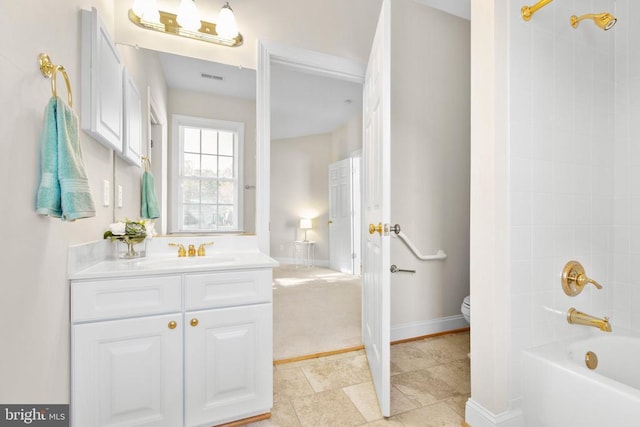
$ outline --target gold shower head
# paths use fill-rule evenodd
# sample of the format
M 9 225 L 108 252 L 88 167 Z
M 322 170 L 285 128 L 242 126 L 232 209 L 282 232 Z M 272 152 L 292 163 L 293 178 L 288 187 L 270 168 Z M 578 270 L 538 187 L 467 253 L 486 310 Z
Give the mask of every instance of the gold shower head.
M 598 14 L 586 14 L 579 17 L 573 14 L 570 18 L 571 25 L 574 29 L 577 28 L 580 21 L 586 19 L 592 19 L 597 26 L 602 29 L 606 31 L 610 29 L 616 24 L 617 20 L 614 16 L 607 12 L 605 12 Z

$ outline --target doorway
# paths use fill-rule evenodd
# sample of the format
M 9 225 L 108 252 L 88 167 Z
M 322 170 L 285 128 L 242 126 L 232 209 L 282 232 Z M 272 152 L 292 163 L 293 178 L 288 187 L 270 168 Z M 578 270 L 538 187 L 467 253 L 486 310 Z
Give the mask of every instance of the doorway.
M 330 181 L 332 164 L 341 163 L 353 164 L 362 147 L 361 128 L 362 84 L 342 78 L 281 63 L 270 64 L 270 118 L 269 125 L 270 175 L 270 221 L 269 254 L 282 264 L 274 272 L 274 359 L 298 357 L 361 346 L 361 286 L 354 247 L 359 241 L 359 221 L 350 220 L 338 234 L 346 242 L 340 255 L 346 259 L 344 268 L 336 268 L 332 263 L 335 238 L 332 207 L 338 201 L 350 202 L 338 207 L 347 216 L 353 216 L 352 196 L 359 197 L 359 192 L 354 192 L 351 183 L 352 166 L 344 172 L 349 180 L 348 188 L 338 186 L 334 192 Z

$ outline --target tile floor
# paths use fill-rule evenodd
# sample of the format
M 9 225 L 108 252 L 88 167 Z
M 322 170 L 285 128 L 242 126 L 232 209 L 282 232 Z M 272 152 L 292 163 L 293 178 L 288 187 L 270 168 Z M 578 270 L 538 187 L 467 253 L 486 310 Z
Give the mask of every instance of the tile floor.
M 274 366 L 274 405 L 271 419 L 249 424 L 255 427 L 277 426 L 284 427 L 308 426 L 319 427 L 362 426 L 405 426 L 410 427 L 451 426 L 460 427 L 464 417 L 464 406 L 470 394 L 469 331 L 394 345 L 391 349 L 391 417 L 384 419 L 380 414 L 364 350 Z

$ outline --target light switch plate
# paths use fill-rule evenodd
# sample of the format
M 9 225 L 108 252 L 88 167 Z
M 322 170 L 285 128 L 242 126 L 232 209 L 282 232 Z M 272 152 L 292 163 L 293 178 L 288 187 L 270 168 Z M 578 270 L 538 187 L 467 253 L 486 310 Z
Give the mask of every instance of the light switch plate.
M 110 203 L 110 183 L 108 180 L 104 180 L 103 183 L 103 206 L 108 207 Z
M 117 190 L 117 206 L 118 208 L 122 208 L 123 206 L 123 189 L 122 185 L 118 185 Z

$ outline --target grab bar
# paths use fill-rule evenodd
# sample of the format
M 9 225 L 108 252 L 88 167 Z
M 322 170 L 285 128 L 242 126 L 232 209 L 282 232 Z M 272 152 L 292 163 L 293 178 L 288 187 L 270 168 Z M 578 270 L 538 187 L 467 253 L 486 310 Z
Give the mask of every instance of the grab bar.
M 443 260 L 447 258 L 447 254 L 442 250 L 438 250 L 435 255 L 423 255 L 416 247 L 406 235 L 402 232 L 399 224 L 394 224 L 396 225 L 390 227 L 390 231 L 392 231 L 402 240 L 418 259 L 426 261 L 437 260 Z

